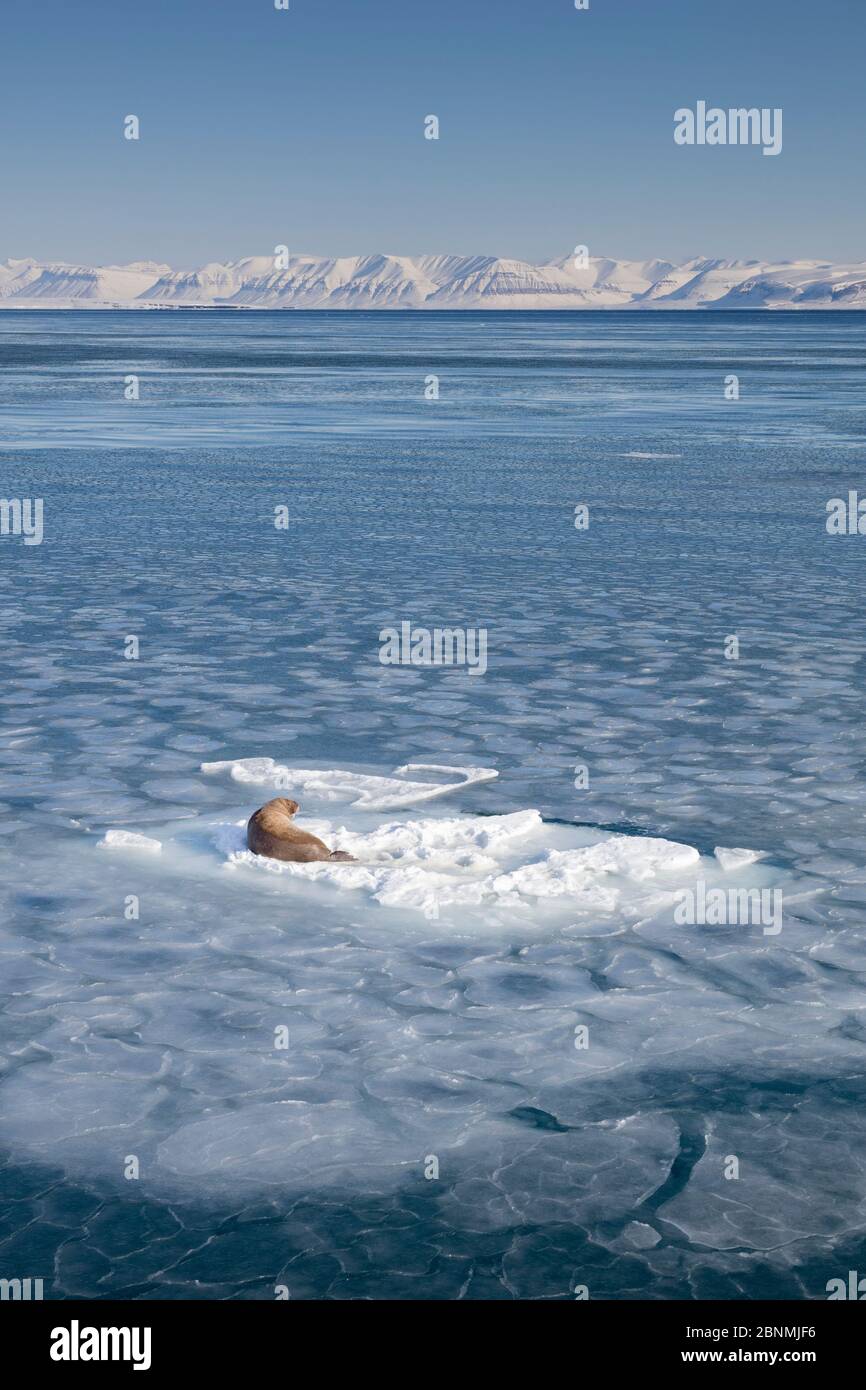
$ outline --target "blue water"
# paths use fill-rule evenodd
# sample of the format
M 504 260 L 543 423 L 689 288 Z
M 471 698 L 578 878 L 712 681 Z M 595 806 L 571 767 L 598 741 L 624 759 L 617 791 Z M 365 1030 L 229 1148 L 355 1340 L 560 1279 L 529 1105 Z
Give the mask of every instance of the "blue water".
M 2 1017 L 0 1021 L 0 1277 L 45 1277 L 50 1297 L 272 1298 L 281 1283 L 297 1298 L 570 1298 L 577 1284 L 601 1298 L 823 1297 L 826 1280 L 866 1266 L 864 934 L 866 867 L 864 537 L 827 535 L 826 501 L 864 490 L 864 314 L 193 313 L 7 313 L 0 315 L 0 493 L 44 499 L 44 543 L 2 536 Z M 108 828 L 153 835 L 249 813 L 265 797 L 200 772 L 201 762 L 261 756 L 309 767 L 387 774 L 407 761 L 497 768 L 498 780 L 435 804 L 437 817 L 539 810 L 547 821 L 680 841 L 711 856 L 716 845 L 759 850 L 790 887 L 790 918 L 780 936 L 694 928 L 677 938 L 624 912 L 604 931 L 522 916 L 487 937 L 476 921 L 414 922 L 353 894 L 256 894 L 206 856 L 182 866 L 95 850 Z M 378 661 L 379 629 L 402 622 L 488 629 L 487 673 L 384 668 Z M 274 1058 L 267 1039 L 285 1018 L 294 1037 L 288 1058 Z M 575 1057 L 573 1027 L 589 1020 L 596 1031 L 587 1057 Z M 442 1174 L 426 1181 L 418 1161 L 439 1153 Z M 141 897 L 140 919 L 123 918 L 127 895 Z M 123 399 L 128 375 L 140 377 L 140 400 Z M 723 397 L 728 374 L 740 377 L 740 400 Z M 123 657 L 130 633 L 141 641 L 138 662 Z M 589 529 L 574 529 L 579 503 L 589 505 Z M 122 1176 L 128 1154 L 140 1158 L 139 1178 Z M 740 1158 L 740 1178 L 722 1176 L 729 1154 Z M 575 765 L 588 767 L 589 788 L 575 789 Z

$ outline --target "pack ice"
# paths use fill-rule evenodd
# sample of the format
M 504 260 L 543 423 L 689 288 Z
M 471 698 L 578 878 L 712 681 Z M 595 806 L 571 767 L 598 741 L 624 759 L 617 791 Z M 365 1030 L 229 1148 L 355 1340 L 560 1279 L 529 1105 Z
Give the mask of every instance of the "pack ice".
M 536 809 L 480 814 L 492 770 L 412 766 L 394 773 L 293 768 L 259 757 L 204 765 L 201 775 L 225 790 L 225 812 L 136 832 L 117 827 L 100 841 L 82 835 L 64 870 L 70 890 L 99 887 L 103 912 L 69 922 L 46 961 L 39 945 L 5 932 L 0 942 L 18 1000 L 4 1023 L 14 1061 L 5 1080 L 4 1140 L 16 1151 L 120 1184 L 126 1157 L 136 1155 L 147 1191 L 235 1201 L 242 1192 L 287 1202 L 312 1191 L 426 1192 L 449 1228 L 480 1231 L 527 1222 L 575 1222 L 610 1250 L 629 1249 L 660 1268 L 673 1249 L 762 1250 L 783 1264 L 803 1241 L 825 1240 L 863 1220 L 866 1180 L 860 1163 L 805 1200 L 801 1180 L 820 1152 L 821 1136 L 838 1124 L 833 1088 L 847 1073 L 862 1005 L 840 935 L 829 942 L 808 883 L 785 881 L 785 930 L 770 940 L 757 928 L 674 925 L 677 892 L 694 884 L 779 885 L 782 874 L 746 848 L 721 848 L 714 856 L 662 838 L 545 822 Z M 284 864 L 253 857 L 244 846 L 245 821 L 258 804 L 289 787 L 301 804 L 300 821 L 332 845 L 352 851 L 358 864 Z M 763 1075 L 785 1104 L 785 1081 L 806 1070 L 827 1084 L 783 1117 L 782 1140 L 756 1127 L 745 1100 Z M 862 1143 L 863 1120 L 846 1117 L 846 1143 Z M 469 793 L 476 809 L 462 813 L 442 799 Z M 725 1162 L 740 1153 L 740 1179 L 725 1180 Z

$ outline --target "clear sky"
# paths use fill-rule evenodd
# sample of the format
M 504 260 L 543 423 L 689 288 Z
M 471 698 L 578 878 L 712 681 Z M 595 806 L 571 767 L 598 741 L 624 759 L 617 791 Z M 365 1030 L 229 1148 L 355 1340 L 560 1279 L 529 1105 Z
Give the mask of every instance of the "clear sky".
M 92 263 L 152 259 L 188 266 L 272 251 L 276 244 L 318 254 L 476 252 L 544 261 L 584 242 L 594 255 L 681 258 L 697 254 L 781 258 L 866 259 L 866 0 L 590 0 L 589 12 L 576 12 L 573 0 L 292 0 L 286 13 L 260 0 L 5 0 L 0 28 L 0 258 L 30 256 Z M 759 148 L 677 147 L 673 140 L 673 111 L 701 99 L 718 106 L 783 107 L 784 147 L 778 158 L 763 157 Z M 123 139 L 122 119 L 132 113 L 141 118 L 140 142 Z M 440 118 L 440 141 L 423 139 L 423 117 Z

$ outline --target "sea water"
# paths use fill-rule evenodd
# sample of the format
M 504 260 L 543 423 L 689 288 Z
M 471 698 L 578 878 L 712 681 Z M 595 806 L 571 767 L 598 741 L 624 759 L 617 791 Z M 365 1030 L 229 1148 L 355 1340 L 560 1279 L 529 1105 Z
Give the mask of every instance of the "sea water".
M 45 1297 L 198 1298 L 653 1298 L 826 1297 L 827 1281 L 866 1266 L 865 925 L 864 537 L 827 532 L 827 503 L 863 485 L 866 318 L 860 314 L 176 313 L 0 314 L 0 495 L 43 500 L 42 543 L 0 536 L 2 798 L 0 968 L 0 1278 L 45 1278 Z M 245 818 L 271 795 L 294 796 L 304 824 L 359 863 L 300 866 L 261 862 L 244 849 Z M 380 632 L 403 625 L 486 632 L 486 670 L 382 664 Z M 691 921 L 681 903 L 779 894 L 782 921 Z

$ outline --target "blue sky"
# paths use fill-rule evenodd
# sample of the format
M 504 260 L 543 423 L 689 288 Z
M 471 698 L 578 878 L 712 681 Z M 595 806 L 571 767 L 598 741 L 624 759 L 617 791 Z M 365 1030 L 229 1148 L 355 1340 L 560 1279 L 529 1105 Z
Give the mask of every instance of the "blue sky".
M 487 253 L 544 261 L 584 242 L 593 254 L 682 258 L 692 254 L 866 259 L 866 98 L 863 79 L 866 0 L 590 0 L 589 12 L 577 12 L 572 0 L 292 0 L 289 12 L 277 12 L 270 0 L 12 0 L 3 10 L 0 101 L 0 258 L 29 255 L 86 262 L 157 259 L 181 266 L 271 252 L 276 244 L 327 255 L 377 251 Z M 673 111 L 700 99 L 721 106 L 783 107 L 785 145 L 779 158 L 764 158 L 758 148 L 688 148 L 673 143 Z M 423 139 L 423 117 L 434 112 L 442 122 L 439 142 Z M 123 117 L 140 116 L 140 142 L 122 139 Z

